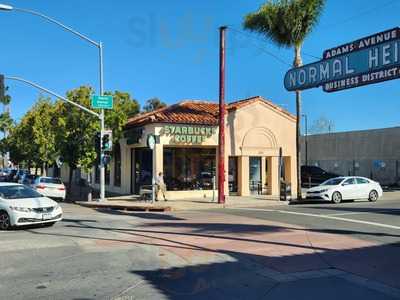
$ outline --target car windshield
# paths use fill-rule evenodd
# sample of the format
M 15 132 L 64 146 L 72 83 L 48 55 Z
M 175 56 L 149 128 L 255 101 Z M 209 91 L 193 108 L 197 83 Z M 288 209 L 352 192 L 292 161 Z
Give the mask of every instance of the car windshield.
M 339 177 L 341 178 L 333 178 L 326 181 L 321 184 L 322 185 L 338 185 L 345 179 L 343 178 Z
M 40 182 L 43 183 L 58 184 L 62 184 L 61 180 L 57 178 L 42 178 L 41 177 Z
M 0 186 L 0 196 L 4 199 L 14 199 L 33 198 L 42 197 L 42 195 L 32 189 L 22 185 L 12 185 L 8 186 Z

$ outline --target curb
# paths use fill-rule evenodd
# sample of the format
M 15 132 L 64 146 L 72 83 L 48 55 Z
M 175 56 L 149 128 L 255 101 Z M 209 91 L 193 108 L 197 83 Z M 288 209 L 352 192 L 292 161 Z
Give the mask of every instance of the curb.
M 74 202 L 77 204 L 81 206 L 90 208 L 99 209 L 99 208 L 104 209 L 119 210 L 128 211 L 132 211 L 153 212 L 168 212 L 173 210 L 170 206 L 148 206 L 142 205 L 144 206 L 136 205 L 132 205 L 110 204 L 96 203 L 78 202 Z

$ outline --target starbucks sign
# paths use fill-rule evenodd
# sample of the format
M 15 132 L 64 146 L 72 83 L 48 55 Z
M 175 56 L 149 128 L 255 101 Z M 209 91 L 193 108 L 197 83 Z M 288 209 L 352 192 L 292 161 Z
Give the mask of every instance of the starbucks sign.
M 195 126 L 173 125 L 165 125 L 164 128 L 163 133 L 168 136 L 171 136 L 171 142 L 179 143 L 198 144 L 204 143 L 206 139 L 210 137 L 216 133 L 216 127 L 204 126 Z

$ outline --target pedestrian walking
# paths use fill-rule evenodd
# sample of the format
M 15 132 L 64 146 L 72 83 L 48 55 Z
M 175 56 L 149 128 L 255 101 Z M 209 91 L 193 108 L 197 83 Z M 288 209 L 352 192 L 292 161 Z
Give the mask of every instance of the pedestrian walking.
M 156 190 L 155 201 L 158 201 L 158 196 L 161 191 L 164 201 L 167 201 L 165 194 L 166 190 L 166 186 L 164 181 L 163 174 L 161 171 L 156 178 L 155 182 L 156 186 Z

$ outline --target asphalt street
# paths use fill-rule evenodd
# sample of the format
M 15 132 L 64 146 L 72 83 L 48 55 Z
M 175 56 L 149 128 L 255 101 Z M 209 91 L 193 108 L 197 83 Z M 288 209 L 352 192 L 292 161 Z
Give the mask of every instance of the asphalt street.
M 353 236 L 362 239 L 376 241 L 384 243 L 400 243 L 400 200 L 390 200 L 381 200 L 375 203 L 364 201 L 345 202 L 340 204 L 336 204 L 325 202 L 321 202 L 261 208 L 225 209 L 224 213 L 272 221 L 282 222 L 288 224 L 300 225 L 315 231 L 343 234 Z
M 344 203 L 339 205 L 323 204 L 284 205 L 253 208 L 186 211 L 171 213 L 140 213 L 105 210 L 94 210 L 71 204 L 63 204 L 64 220 L 53 227 L 32 227 L 0 232 L 0 299 L 241 299 L 400 299 L 400 265 L 398 259 L 400 240 L 400 199 L 393 198 L 375 203 L 363 202 Z

